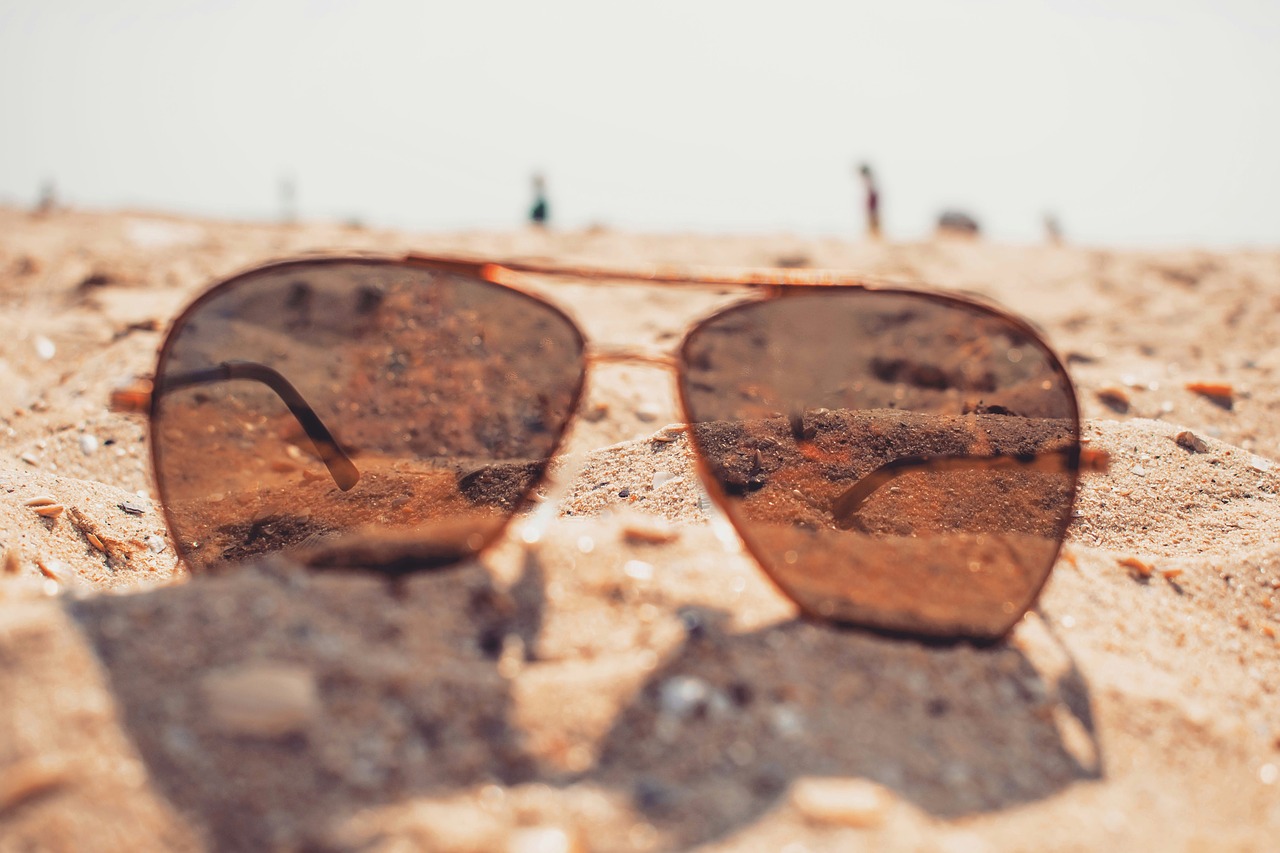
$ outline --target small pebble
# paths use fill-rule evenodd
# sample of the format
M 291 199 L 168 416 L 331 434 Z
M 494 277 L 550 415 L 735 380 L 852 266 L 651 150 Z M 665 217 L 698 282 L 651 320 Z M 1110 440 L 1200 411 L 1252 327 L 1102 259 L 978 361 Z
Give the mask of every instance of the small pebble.
M 48 338 L 42 335 L 37 335 L 34 340 L 35 349 L 38 356 L 41 360 L 47 361 L 52 359 L 56 353 L 56 348 L 53 342 Z
M 638 419 L 644 422 L 652 422 L 658 419 L 662 411 L 654 404 L 646 403 L 637 407 L 635 414 Z
M 32 452 L 25 452 L 18 457 L 28 465 L 37 466 L 39 461 L 37 457 Z
M 652 488 L 656 489 L 669 482 L 675 478 L 675 475 L 670 472 L 661 470 L 655 472 L 652 479 Z
M 791 787 L 791 803 L 805 818 L 814 823 L 840 825 L 858 828 L 871 828 L 883 824 L 893 803 L 893 796 L 879 785 L 864 779 L 814 778 L 798 779 Z
M 154 553 L 158 554 L 163 552 L 166 547 L 166 543 L 163 537 L 157 534 L 153 534 L 147 537 L 146 542 L 149 549 Z
M 651 580 L 654 574 L 654 568 L 652 564 L 638 560 L 628 560 L 624 566 L 624 573 L 628 576 L 634 579 L 644 581 Z
M 1148 473 L 1146 469 L 1140 465 L 1134 465 L 1131 471 L 1135 475 L 1144 477 Z
M 659 702 L 662 712 L 678 718 L 684 718 L 707 706 L 712 691 L 710 686 L 705 680 L 691 676 L 674 676 L 663 683 L 660 688 Z
M 320 702 L 314 673 L 307 667 L 284 664 L 254 664 L 207 674 L 201 682 L 209 718 L 223 733 L 269 738 L 305 731 L 320 710 Z
M 1259 779 L 1264 785 L 1273 785 L 1280 780 L 1280 766 L 1273 763 L 1268 763 L 1261 766 L 1258 773 Z
M 79 436 L 79 445 L 81 450 L 84 455 L 92 455 L 99 449 L 99 442 L 97 437 L 91 434 L 86 433 Z
M 772 708 L 770 716 L 770 726 L 775 733 L 784 738 L 790 739 L 800 736 L 804 731 L 804 722 L 800 713 L 790 705 L 783 704 Z
M 519 828 L 508 838 L 507 853 L 585 853 L 585 849 L 580 841 L 561 828 L 550 826 Z
M 1260 456 L 1254 455 L 1250 457 L 1250 466 L 1253 470 L 1264 473 L 1272 471 L 1273 464 L 1270 460 Z
M 1178 433 L 1175 437 L 1175 442 L 1180 446 L 1192 452 L 1199 453 L 1204 453 L 1208 451 L 1208 445 L 1198 436 L 1189 430 L 1185 430 Z

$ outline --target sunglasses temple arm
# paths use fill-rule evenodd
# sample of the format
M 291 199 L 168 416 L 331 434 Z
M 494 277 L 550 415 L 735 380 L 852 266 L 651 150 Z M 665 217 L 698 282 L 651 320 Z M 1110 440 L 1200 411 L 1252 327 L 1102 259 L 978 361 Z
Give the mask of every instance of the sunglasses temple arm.
M 283 401 L 307 435 L 339 488 L 346 491 L 354 487 L 360 478 L 360 473 L 315 411 L 284 376 L 269 366 L 253 362 L 224 362 L 214 367 L 170 375 L 157 382 L 153 394 L 164 394 L 181 388 L 232 380 L 246 380 L 259 382 L 267 386 Z
M 1038 453 L 1012 454 L 1001 454 L 986 456 L 945 456 L 900 458 L 887 463 L 856 482 L 833 502 L 831 512 L 837 526 L 846 526 L 874 492 L 900 477 L 921 470 L 940 471 L 1007 470 L 1038 471 L 1063 473 L 1075 471 L 1106 472 L 1110 459 L 1106 452 L 1080 449 L 1077 445 L 1062 448 Z

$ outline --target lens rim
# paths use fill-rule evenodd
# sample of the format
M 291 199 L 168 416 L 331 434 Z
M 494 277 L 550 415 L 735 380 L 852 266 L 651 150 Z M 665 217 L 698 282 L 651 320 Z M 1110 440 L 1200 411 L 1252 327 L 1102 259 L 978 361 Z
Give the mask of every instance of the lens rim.
M 852 284 L 783 284 L 727 306 L 700 320 L 687 330 L 676 352 L 677 390 L 682 417 L 691 428 L 688 433 L 699 477 L 711 500 L 732 524 L 744 547 L 779 593 L 795 604 L 802 618 L 813 622 L 858 629 L 885 636 L 909 639 L 929 645 L 950 645 L 961 643 L 984 646 L 997 644 L 1006 638 L 1026 614 L 1034 609 L 1061 555 L 1070 521 L 1058 538 L 1048 567 L 1023 609 L 1010 615 L 1008 622 L 998 633 L 976 635 L 956 633 L 944 634 L 887 628 L 863 622 L 825 615 L 807 606 L 790 593 L 775 574 L 770 562 L 749 534 L 744 533 L 730 500 L 713 471 L 708 456 L 698 444 L 689 386 L 690 345 L 704 327 L 729 315 L 752 310 L 779 299 L 810 298 L 827 294 L 885 294 L 918 298 L 945 306 L 978 313 L 1005 323 L 1036 344 L 1045 356 L 1047 365 L 1061 378 L 1070 411 L 1074 452 L 1068 507 L 1074 507 L 1079 491 L 1080 476 L 1081 418 L 1078 393 L 1064 362 L 1039 329 L 1027 320 L 977 296 L 908 286 L 856 283 Z
M 393 572 L 400 575 L 452 569 L 475 559 L 502 539 L 513 520 L 532 503 L 530 496 L 545 483 L 552 463 L 564 445 L 576 419 L 586 387 L 588 362 L 587 341 L 578 323 L 564 309 L 538 294 L 506 282 L 494 280 L 471 268 L 427 263 L 411 257 L 370 254 L 343 254 L 280 260 L 250 267 L 210 285 L 188 304 L 168 325 L 155 363 L 154 382 L 158 389 L 180 330 L 209 302 L 264 275 L 354 264 L 382 268 L 398 268 L 417 273 L 436 273 L 487 287 L 508 291 L 525 298 L 548 310 L 570 329 L 577 348 L 577 377 L 567 410 L 569 414 L 557 431 L 545 464 L 511 511 L 469 558 L 442 565 L 426 565 L 407 571 Z M 149 453 L 153 480 L 162 515 L 178 556 L 191 575 L 218 573 L 235 568 L 235 563 L 195 569 L 187 557 L 187 548 L 180 540 L 167 499 L 162 470 L 164 453 L 158 440 L 162 393 L 152 392 L 147 407 Z M 363 570 L 377 574 L 394 574 L 370 565 Z

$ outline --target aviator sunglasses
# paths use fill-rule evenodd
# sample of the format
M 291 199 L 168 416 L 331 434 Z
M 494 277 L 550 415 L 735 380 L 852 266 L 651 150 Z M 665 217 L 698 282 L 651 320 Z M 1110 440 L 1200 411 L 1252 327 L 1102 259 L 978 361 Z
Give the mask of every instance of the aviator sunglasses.
M 786 269 L 714 273 L 658 268 L 626 271 L 408 254 L 404 257 L 338 257 L 272 262 L 213 285 L 180 314 L 167 332 L 150 386 L 116 394 L 116 409 L 147 413 L 158 496 L 179 555 L 196 574 L 281 550 L 314 568 L 358 568 L 398 576 L 470 560 L 497 541 L 543 479 L 580 403 L 589 364 L 638 361 L 671 368 L 702 484 L 768 577 L 811 619 L 928 639 L 988 641 L 1003 637 L 1034 603 L 1062 547 L 1082 470 L 1105 467 L 1105 455 L 1081 450 L 1078 399 L 1062 362 L 1029 323 L 975 298 L 869 282 L 848 275 Z M 671 354 L 592 346 L 566 313 L 540 293 L 558 283 L 676 285 L 734 295 L 730 303 L 693 325 Z

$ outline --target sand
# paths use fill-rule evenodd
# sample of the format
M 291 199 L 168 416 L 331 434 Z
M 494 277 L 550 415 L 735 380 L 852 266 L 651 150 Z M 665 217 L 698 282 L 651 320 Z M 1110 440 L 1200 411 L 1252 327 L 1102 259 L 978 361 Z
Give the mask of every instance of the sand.
M 29 214 L 0 208 L 0 540 L 10 572 L 0 576 L 0 850 L 608 851 L 613 850 L 1275 850 L 1280 824 L 1280 251 L 1136 251 L 991 245 L 966 239 L 877 244 L 827 239 L 541 232 L 414 234 L 323 225 L 236 224 L 130 212 Z M 1088 445 L 1111 453 L 1111 471 L 1085 478 L 1067 544 L 1037 607 L 996 647 L 934 646 L 806 623 L 763 576 L 701 494 L 685 434 L 662 429 L 679 418 L 666 374 L 640 367 L 599 367 L 547 498 L 482 560 L 393 585 L 360 574 L 307 574 L 277 557 L 214 577 L 190 578 L 177 562 L 151 484 L 144 421 L 107 411 L 110 389 L 152 369 L 164 326 L 206 283 L 258 262 L 313 251 L 415 249 L 625 264 L 770 265 L 787 260 L 979 293 L 1031 318 L 1068 362 L 1080 393 Z M 556 290 L 594 340 L 667 347 L 720 297 L 696 293 L 564 286 Z M 25 503 L 42 495 L 66 508 L 50 520 Z

